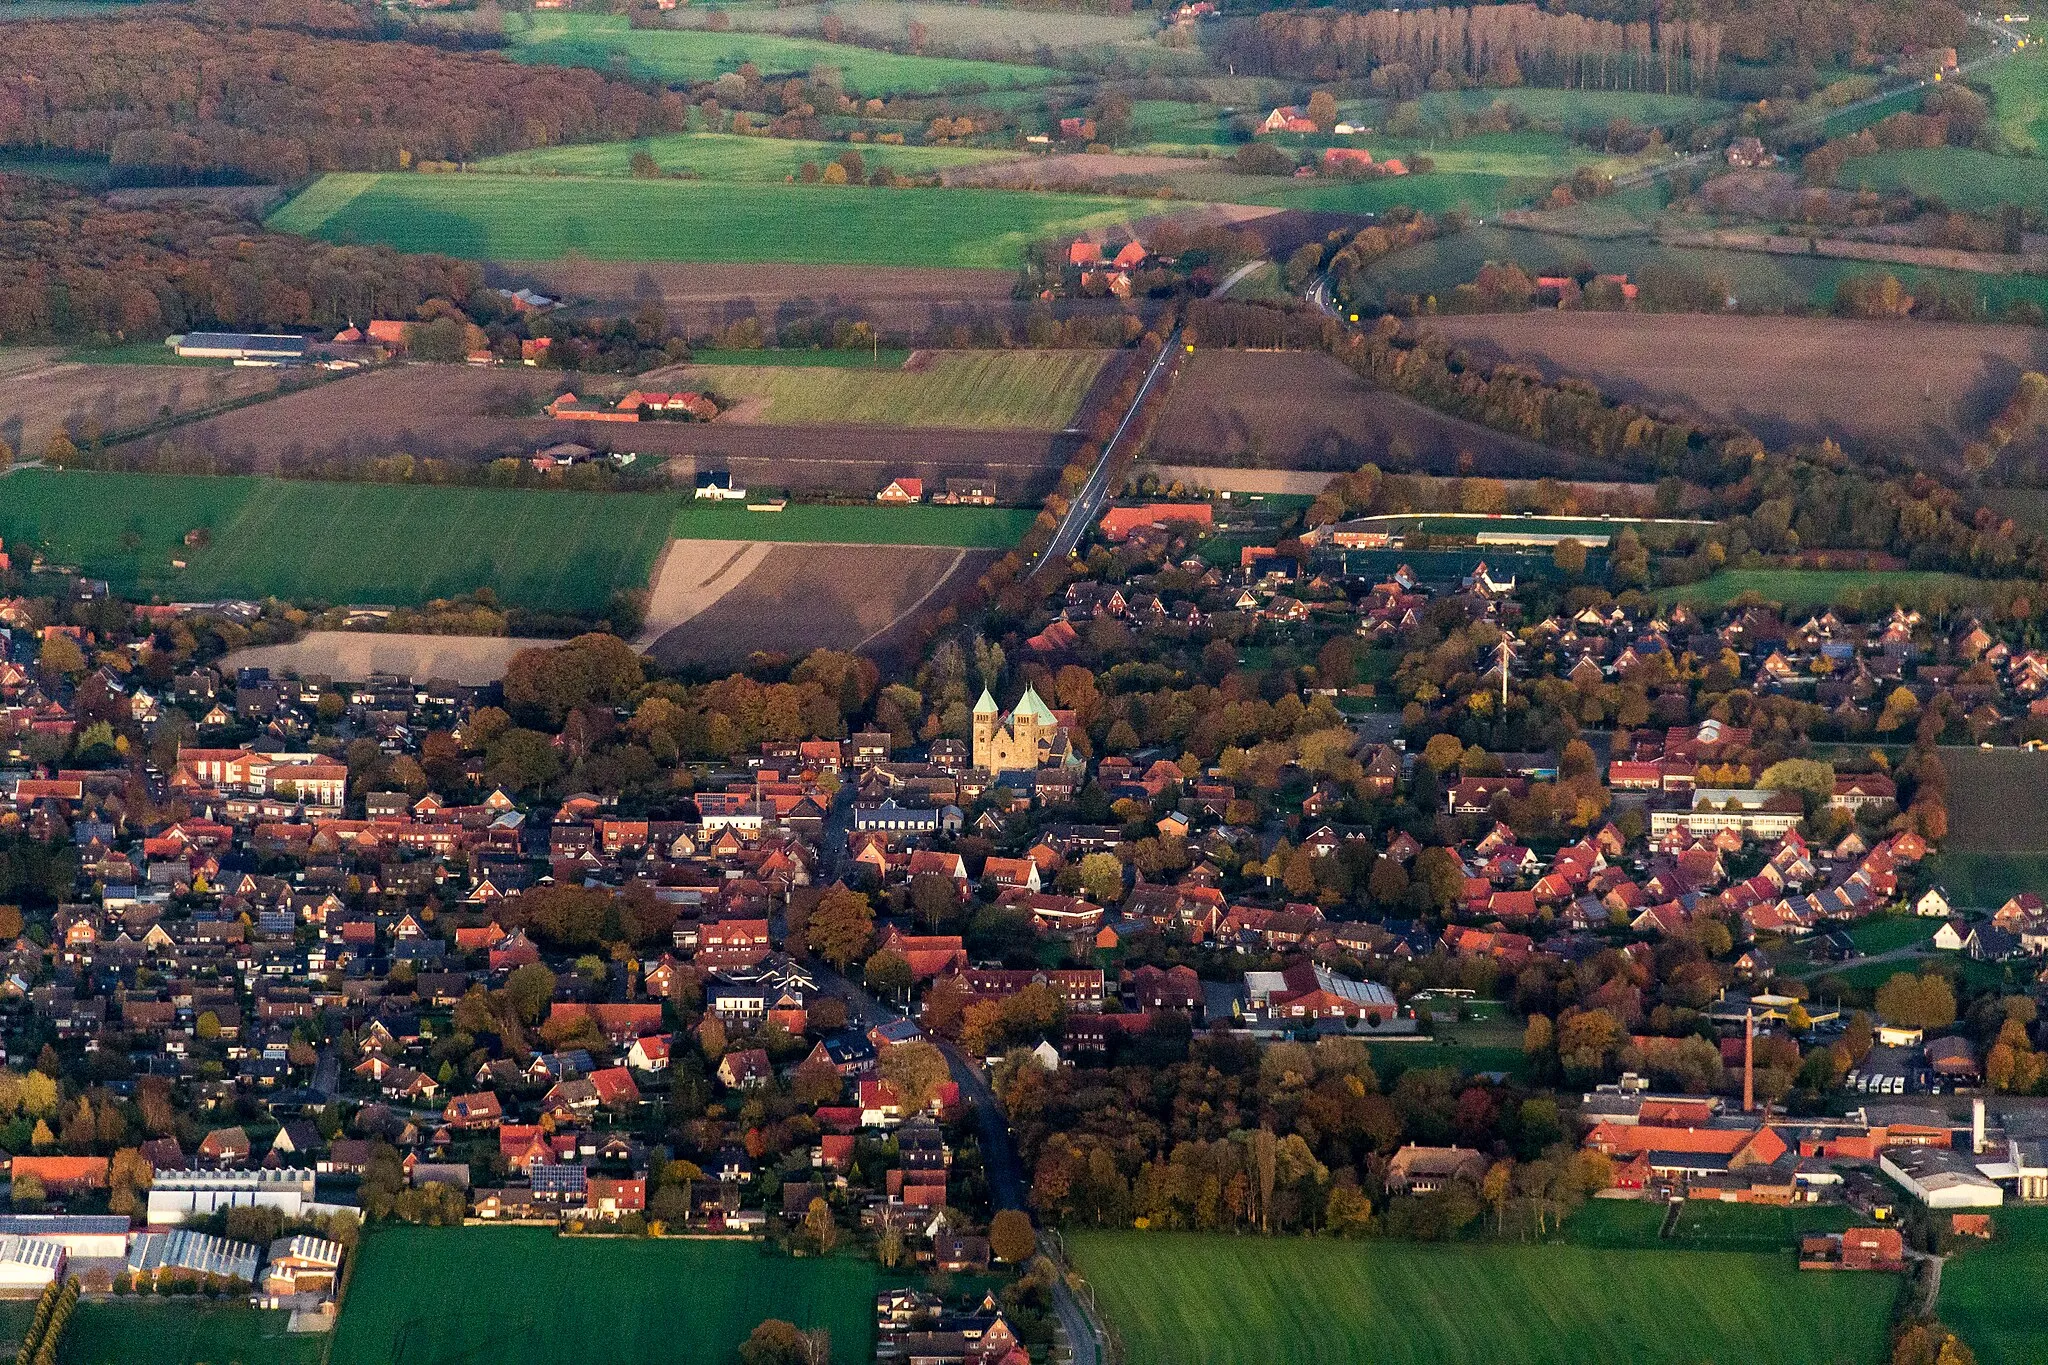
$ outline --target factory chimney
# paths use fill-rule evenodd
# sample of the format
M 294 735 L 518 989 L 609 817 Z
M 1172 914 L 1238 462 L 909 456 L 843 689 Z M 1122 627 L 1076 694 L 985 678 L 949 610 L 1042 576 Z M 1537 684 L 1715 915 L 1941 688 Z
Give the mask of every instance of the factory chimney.
M 1754 1019 L 1753 1010 L 1745 1010 L 1745 1036 L 1743 1078 L 1743 1109 L 1745 1113 L 1754 1112 L 1754 1075 L 1753 1070 L 1754 1048 Z
M 1984 1098 L 1980 1096 L 1973 1099 L 1972 1110 L 1972 1153 L 1982 1155 L 1987 1149 L 1986 1124 L 1986 1106 Z

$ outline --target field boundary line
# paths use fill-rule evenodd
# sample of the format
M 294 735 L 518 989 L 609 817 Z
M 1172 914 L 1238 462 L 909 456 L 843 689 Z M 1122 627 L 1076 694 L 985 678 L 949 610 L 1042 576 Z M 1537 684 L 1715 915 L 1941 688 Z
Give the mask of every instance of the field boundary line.
M 851 652 L 858 652 L 876 639 L 888 633 L 904 620 L 916 612 L 953 577 L 969 552 L 963 548 L 956 551 L 954 558 L 947 568 L 918 599 L 884 626 L 868 635 L 856 644 Z

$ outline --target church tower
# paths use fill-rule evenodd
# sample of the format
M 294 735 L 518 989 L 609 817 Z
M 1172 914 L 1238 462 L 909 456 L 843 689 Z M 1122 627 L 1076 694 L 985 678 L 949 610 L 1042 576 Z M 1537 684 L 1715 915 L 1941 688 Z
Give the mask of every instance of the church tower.
M 986 686 L 972 713 L 972 761 L 975 769 L 993 772 L 995 742 L 999 721 L 999 706 Z

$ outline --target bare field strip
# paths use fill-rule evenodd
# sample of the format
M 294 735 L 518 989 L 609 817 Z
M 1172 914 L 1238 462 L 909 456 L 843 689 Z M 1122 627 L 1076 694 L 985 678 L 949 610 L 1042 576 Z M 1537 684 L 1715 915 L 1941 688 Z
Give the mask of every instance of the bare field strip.
M 1615 398 L 1741 424 L 1772 445 L 1831 437 L 1848 449 L 1947 459 L 1978 434 L 2009 398 L 2021 371 L 2048 365 L 2048 344 L 2037 329 L 2014 326 L 1832 319 L 1658 314 L 1602 314 L 1545 312 L 1432 318 L 1424 324 L 1489 359 L 1503 359 L 1591 382 Z M 2041 441 L 2021 438 L 2016 455 L 2038 458 Z
M 1400 472 L 1528 477 L 1597 478 L 1614 473 L 1611 467 L 1444 415 L 1370 385 L 1328 355 L 1305 352 L 1199 351 L 1178 374 L 1149 450 L 1160 463 L 1267 469 L 1348 472 L 1370 461 Z
M 769 338 L 791 322 L 843 318 L 869 321 L 886 331 L 922 339 L 934 329 L 1002 322 L 1018 336 L 1034 304 L 1013 299 L 1014 271 L 935 267 L 599 262 L 585 260 L 557 262 L 501 262 L 491 268 L 493 283 L 529 283 L 577 308 L 611 311 L 653 300 L 685 331 L 696 337 L 749 318 L 757 320 Z M 1053 310 L 1061 317 L 1123 311 L 1117 299 L 1064 301 Z M 1149 316 L 1156 306 L 1141 309 Z
M 655 645 L 665 634 L 694 618 L 755 571 L 773 548 L 766 543 L 672 539 L 657 563 L 642 631 L 634 644 L 644 651 Z
M 970 562 L 984 562 L 991 556 L 956 549 L 822 545 L 776 545 L 741 579 L 682 624 L 663 634 L 648 651 L 668 666 L 733 664 L 758 651 L 799 654 L 818 647 L 849 649 L 882 644 L 905 616 Z
M 38 349 L 26 352 L 8 351 L 8 358 L 23 357 L 0 374 L 0 438 L 25 458 L 40 458 L 52 436 L 63 430 L 81 441 L 95 432 L 108 436 L 143 427 L 164 418 L 200 410 L 225 402 L 276 391 L 280 382 L 278 370 L 180 365 L 100 364 L 62 360 L 62 351 Z
M 325 674 L 336 679 L 359 681 L 374 673 L 386 673 L 420 682 L 446 678 L 462 685 L 481 686 L 500 679 L 513 655 L 524 649 L 552 647 L 561 641 L 535 638 L 454 636 L 427 634 L 313 631 L 290 643 L 251 647 L 231 652 L 225 659 L 232 668 L 261 667 L 302 675 Z

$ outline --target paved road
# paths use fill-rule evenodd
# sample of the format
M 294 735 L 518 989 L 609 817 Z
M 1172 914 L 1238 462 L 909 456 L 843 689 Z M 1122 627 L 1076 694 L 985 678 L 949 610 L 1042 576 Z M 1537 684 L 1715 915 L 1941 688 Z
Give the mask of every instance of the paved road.
M 1046 565 L 1062 563 L 1077 547 L 1088 526 L 1096 519 L 1109 493 L 1108 481 L 1110 465 L 1125 435 L 1150 392 L 1171 364 L 1179 350 L 1182 331 L 1177 327 L 1168 338 L 1149 369 L 1128 410 L 1104 447 L 1093 471 L 1071 503 L 1067 514 L 1039 559 L 1034 571 L 1043 569 Z
M 1226 277 L 1213 291 L 1211 297 L 1216 298 L 1224 297 L 1238 284 L 1267 262 L 1263 259 L 1258 259 L 1243 264 Z

